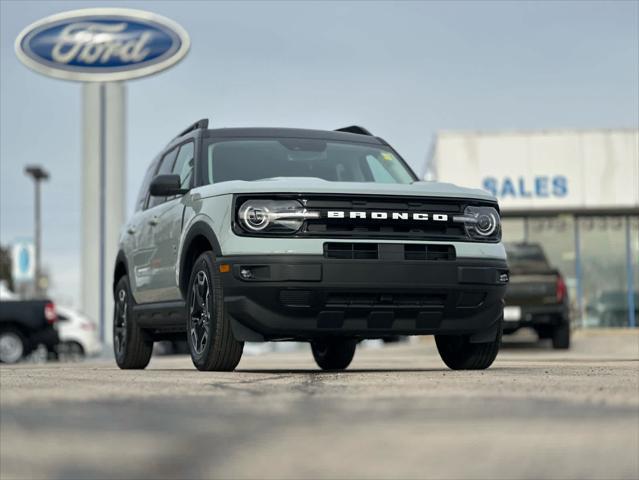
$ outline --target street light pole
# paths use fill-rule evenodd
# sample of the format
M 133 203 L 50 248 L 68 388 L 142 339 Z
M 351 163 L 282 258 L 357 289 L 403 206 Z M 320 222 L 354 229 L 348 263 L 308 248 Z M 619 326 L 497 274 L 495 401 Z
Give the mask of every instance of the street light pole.
M 41 296 L 41 231 L 41 181 L 49 179 L 49 173 L 40 166 L 27 166 L 25 169 L 25 174 L 31 176 L 34 181 L 34 194 L 34 215 L 35 269 L 35 292 L 36 296 Z

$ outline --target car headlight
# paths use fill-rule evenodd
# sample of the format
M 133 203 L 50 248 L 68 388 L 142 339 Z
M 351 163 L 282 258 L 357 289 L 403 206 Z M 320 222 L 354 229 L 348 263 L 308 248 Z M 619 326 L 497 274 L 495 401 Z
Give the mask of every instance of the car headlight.
M 263 232 L 274 233 L 293 233 L 299 230 L 302 226 L 305 220 L 311 218 L 319 218 L 320 212 L 309 212 L 299 201 L 293 200 L 247 200 L 240 207 L 238 211 L 238 221 L 244 230 L 251 233 L 259 233 Z
M 499 241 L 501 238 L 501 226 L 499 214 L 495 208 L 489 207 L 479 207 L 467 206 L 462 216 L 454 216 L 452 221 L 464 223 L 467 234 L 470 238 L 480 240 L 488 240 Z

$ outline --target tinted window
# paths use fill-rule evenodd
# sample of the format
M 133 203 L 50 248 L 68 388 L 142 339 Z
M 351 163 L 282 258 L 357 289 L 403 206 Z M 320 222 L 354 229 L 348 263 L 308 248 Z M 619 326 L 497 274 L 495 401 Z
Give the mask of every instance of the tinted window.
M 154 160 L 148 168 L 144 178 L 139 192 L 136 201 L 136 211 L 144 209 L 148 193 L 150 183 L 155 174 L 155 171 L 157 167 L 157 160 Z
M 193 162 L 194 144 L 192 141 L 181 146 L 171 173 L 180 175 L 181 183 L 181 188 L 190 188 L 193 169 Z
M 368 166 L 372 175 L 376 183 L 397 183 L 390 172 L 390 171 L 385 168 L 384 162 L 387 162 L 382 158 L 372 155 L 368 155 L 366 158 Z
M 172 173 L 173 166 L 176 158 L 177 152 L 177 148 L 176 148 L 166 153 L 163 157 L 161 162 L 160 167 L 156 174 L 157 175 L 168 174 Z M 162 203 L 166 200 L 166 197 L 155 196 L 151 196 L 149 200 L 148 208 L 158 205 Z
M 547 260 L 541 246 L 534 244 L 505 244 L 509 264 L 513 265 L 515 264 L 534 263 L 547 265 Z
M 209 143 L 207 150 L 206 173 L 209 183 L 236 180 L 249 181 L 277 177 L 311 177 L 340 182 L 370 182 L 408 184 L 413 182 L 414 178 L 405 164 L 388 149 L 380 145 L 374 145 L 313 139 L 280 138 L 274 139 L 227 140 Z M 367 156 L 376 161 L 377 176 L 373 174 Z

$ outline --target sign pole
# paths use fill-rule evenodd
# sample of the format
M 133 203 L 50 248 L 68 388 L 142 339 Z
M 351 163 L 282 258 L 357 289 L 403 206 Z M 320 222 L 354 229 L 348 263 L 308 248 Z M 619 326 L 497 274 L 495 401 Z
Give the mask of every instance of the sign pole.
M 35 242 L 35 273 L 34 288 L 35 296 L 38 297 L 41 295 L 41 284 L 40 286 L 41 278 L 41 183 L 39 180 L 35 180 L 34 216 Z
M 82 136 L 83 140 L 82 201 L 82 270 L 81 281 L 82 307 L 85 313 L 99 322 L 100 339 L 104 343 L 111 342 L 112 302 L 112 274 L 118 247 L 119 230 L 125 219 L 125 130 L 126 92 L 125 85 L 120 82 L 84 83 L 83 88 L 83 108 Z
M 33 178 L 34 184 L 34 224 L 35 246 L 35 272 L 32 292 L 36 297 L 40 297 L 43 293 L 41 286 L 41 202 L 41 182 L 49 178 L 49 174 L 42 166 L 33 165 L 25 167 L 25 173 Z

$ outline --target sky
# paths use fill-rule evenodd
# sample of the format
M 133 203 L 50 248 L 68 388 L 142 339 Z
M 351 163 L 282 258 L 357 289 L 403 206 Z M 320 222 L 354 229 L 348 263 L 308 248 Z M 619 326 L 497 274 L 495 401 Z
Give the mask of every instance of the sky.
M 390 142 L 420 174 L 437 130 L 486 130 L 581 128 L 636 128 L 639 124 L 639 1 L 552 1 L 350 2 L 295 2 L 49 1 L 36 2 L 0 0 L 0 243 L 5 246 L 18 238 L 32 235 L 33 186 L 22 170 L 26 164 L 40 163 L 50 171 L 51 179 L 43 188 L 43 263 L 52 278 L 51 295 L 59 301 L 78 305 L 80 292 L 81 126 L 81 84 L 44 77 L 23 66 L 14 55 L 14 39 L 25 26 L 47 15 L 78 8 L 112 6 L 145 9 L 174 19 L 189 32 L 193 46 L 184 61 L 164 73 L 127 83 L 127 210 L 130 215 L 134 198 L 148 163 L 173 136 L 198 118 L 208 117 L 213 127 L 271 126 L 330 129 L 358 123 Z

